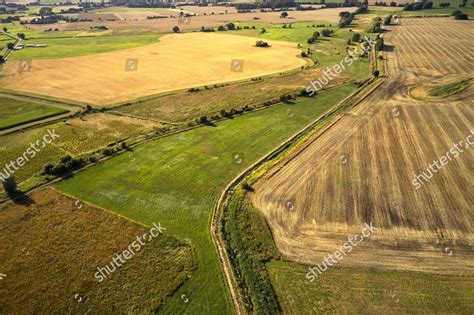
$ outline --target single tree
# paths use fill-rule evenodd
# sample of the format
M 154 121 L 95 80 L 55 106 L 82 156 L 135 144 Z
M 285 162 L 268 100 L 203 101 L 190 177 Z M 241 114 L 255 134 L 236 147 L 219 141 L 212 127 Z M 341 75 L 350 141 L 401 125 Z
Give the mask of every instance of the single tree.
M 178 26 L 174 26 L 172 29 L 174 33 L 180 33 L 180 28 Z
M 283 12 L 282 12 L 280 16 L 281 18 L 285 18 L 288 17 L 288 13 L 285 11 Z
M 7 178 L 2 180 L 3 182 L 3 188 L 7 195 L 10 195 L 16 192 L 17 190 L 17 186 L 15 178 L 13 175 L 12 175 Z

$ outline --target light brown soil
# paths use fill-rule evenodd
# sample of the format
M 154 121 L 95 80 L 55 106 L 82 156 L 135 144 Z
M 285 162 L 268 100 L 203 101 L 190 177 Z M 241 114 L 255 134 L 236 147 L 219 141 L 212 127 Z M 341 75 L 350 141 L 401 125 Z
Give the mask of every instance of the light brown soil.
M 170 34 L 160 38 L 159 43 L 136 48 L 94 55 L 50 60 L 37 60 L 29 72 L 17 73 L 17 63 L 8 63 L 3 72 L 10 74 L 0 80 L 0 84 L 4 88 L 74 100 L 100 105 L 120 102 L 168 91 L 251 78 L 285 71 L 305 65 L 306 61 L 296 56 L 301 52 L 294 43 L 269 40 L 270 48 L 260 48 L 255 46 L 256 39 L 251 37 L 211 33 Z M 126 71 L 126 59 L 138 60 L 136 71 Z M 231 71 L 231 63 L 234 59 L 243 61 L 241 72 Z
M 438 160 L 457 142 L 464 140 L 474 130 L 473 87 L 435 103 L 413 100 L 408 95 L 409 88 L 423 83 L 440 81 L 446 76 L 472 76 L 474 69 L 472 61 L 473 41 L 473 23 L 431 18 L 427 19 L 402 19 L 402 26 L 392 26 L 386 36 L 388 77 L 377 90 L 343 117 L 337 124 L 321 135 L 312 139 L 296 153 L 268 172 L 255 186 L 256 191 L 252 198 L 254 206 L 263 212 L 270 226 L 277 246 L 289 259 L 310 264 L 320 264 L 324 256 L 340 248 L 353 233 L 361 233 L 364 223 L 372 222 L 378 230 L 341 261 L 338 266 L 378 267 L 439 273 L 472 274 L 474 269 L 473 189 L 474 159 L 472 146 L 466 149 L 435 174 L 427 183 L 417 190 L 412 183 L 416 175 L 425 170 L 434 159 Z

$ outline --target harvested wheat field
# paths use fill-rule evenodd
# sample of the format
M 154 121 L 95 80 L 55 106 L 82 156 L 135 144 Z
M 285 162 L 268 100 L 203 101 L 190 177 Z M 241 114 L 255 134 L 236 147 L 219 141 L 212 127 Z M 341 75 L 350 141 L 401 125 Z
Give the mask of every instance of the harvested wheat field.
M 0 211 L 0 240 L 2 244 L 0 251 L 1 268 L 0 273 L 4 275 L 0 289 L 1 298 L 0 313 L 7 314 L 112 313 L 119 309 L 126 313 L 151 313 L 159 307 L 165 298 L 180 286 L 193 271 L 193 260 L 190 246 L 166 234 L 166 230 L 154 238 L 150 238 L 150 228 L 134 222 L 107 211 L 62 194 L 53 189 L 45 189 L 25 197 L 16 204 L 4 206 Z M 141 250 L 134 249 L 136 253 L 101 282 L 95 275 L 98 267 L 109 266 L 115 254 L 121 253 L 128 248 L 130 244 L 146 233 Z
M 473 184 L 474 158 L 473 152 L 474 136 L 474 90 L 472 86 L 457 94 L 435 101 L 422 101 L 409 98 L 408 90 L 416 85 L 442 81 L 449 77 L 472 76 L 474 69 L 471 57 L 474 47 L 473 22 L 464 22 L 447 19 L 425 19 L 403 19 L 400 26 L 392 26 L 385 36 L 387 50 L 385 54 L 388 76 L 376 90 L 325 132 L 315 136 L 284 161 L 269 171 L 254 186 L 256 190 L 252 197 L 253 205 L 264 214 L 280 251 L 293 260 L 309 264 L 320 264 L 324 256 L 340 248 L 351 234 L 361 233 L 364 223 L 372 223 L 378 229 L 372 236 L 360 243 L 337 266 L 375 267 L 452 274 L 474 274 L 474 207 Z M 439 160 L 450 151 L 450 160 L 426 182 L 414 184 L 415 176 L 426 170 L 434 160 Z M 457 156 L 450 149 L 462 140 Z
M 211 84 L 233 81 L 285 71 L 303 66 L 307 63 L 297 56 L 300 51 L 293 42 L 268 41 L 270 48 L 260 48 L 255 46 L 256 38 L 219 34 L 197 33 L 167 35 L 161 38 L 159 43 L 132 49 L 86 56 L 49 60 L 35 60 L 30 71 L 18 73 L 18 64 L 12 63 L 3 70 L 11 75 L 0 80 L 0 85 L 5 88 L 102 105 L 125 101 L 163 92 Z M 232 69 L 231 64 L 233 60 L 243 60 Z

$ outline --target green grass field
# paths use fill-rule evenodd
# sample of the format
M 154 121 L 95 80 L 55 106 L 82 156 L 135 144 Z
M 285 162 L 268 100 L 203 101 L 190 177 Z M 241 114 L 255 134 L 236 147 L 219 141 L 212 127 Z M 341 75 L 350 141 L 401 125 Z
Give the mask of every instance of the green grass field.
M 108 35 L 100 36 L 65 38 L 55 38 L 33 39 L 23 42 L 28 43 L 45 44 L 49 47 L 43 48 L 26 48 L 16 52 L 12 55 L 12 59 L 53 59 L 87 55 L 138 47 L 158 42 L 159 34 L 154 35 L 144 35 L 122 36 Z
M 390 314 L 395 312 L 399 314 L 470 314 L 474 303 L 474 282 L 472 277 L 445 276 L 411 272 L 389 271 L 370 269 L 330 268 L 312 283 L 306 278 L 307 267 L 284 261 L 272 261 L 267 267 L 271 276 L 272 282 L 284 312 L 290 314 L 321 314 L 325 313 L 358 314 Z
M 301 98 L 294 104 L 281 104 L 268 109 L 220 122 L 214 127 L 208 126 L 153 141 L 81 173 L 70 179 L 61 183 L 57 186 L 68 193 L 147 224 L 159 219 L 175 237 L 191 239 L 196 249 L 198 268 L 191 278 L 163 307 L 162 312 L 167 313 L 221 314 L 232 312 L 233 306 L 226 288 L 218 258 L 210 235 L 209 222 L 214 203 L 223 187 L 242 170 L 284 140 L 333 106 L 336 102 L 355 90 L 355 86 L 344 86 L 322 93 L 314 98 Z M 183 303 L 182 294 L 189 298 L 189 303 Z
M 48 106 L 9 98 L 0 97 L 0 130 L 19 125 L 44 118 L 53 116 L 68 112 L 67 110 L 55 107 Z

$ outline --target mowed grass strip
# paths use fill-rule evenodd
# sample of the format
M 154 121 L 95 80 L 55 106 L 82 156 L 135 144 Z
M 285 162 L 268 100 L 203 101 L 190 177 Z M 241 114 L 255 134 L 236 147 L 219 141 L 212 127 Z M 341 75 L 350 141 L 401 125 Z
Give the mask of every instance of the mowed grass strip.
M 209 230 L 210 218 L 215 201 L 226 184 L 246 167 L 270 151 L 276 146 L 335 105 L 337 101 L 345 97 L 355 90 L 355 86 L 349 85 L 327 91 L 314 98 L 300 98 L 293 104 L 281 104 L 268 109 L 220 122 L 214 127 L 206 126 L 150 142 L 94 167 L 58 184 L 58 188 L 71 194 L 112 210 L 146 224 L 159 220 L 171 233 L 179 238 L 187 238 L 191 240 L 196 250 L 198 268 L 194 274 L 162 308 L 163 313 L 178 314 L 188 312 L 199 314 L 220 314 L 232 312 L 233 308 Z M 183 294 L 189 302 L 184 304 Z
M 148 238 L 150 228 L 91 205 L 79 202 L 52 189 L 45 189 L 32 194 L 18 204 L 7 205 L 0 210 L 0 240 L 3 245 L 0 250 L 1 272 L 7 276 L 1 281 L 0 294 L 2 301 L 0 305 L 0 314 L 112 314 L 118 310 L 122 313 L 151 313 L 191 274 L 194 267 L 192 250 L 190 245 L 169 235 L 166 230 L 155 238 Z M 140 236 L 147 235 L 140 249 L 133 247 L 135 254 L 125 261 L 116 260 L 122 265 L 101 282 L 95 276 L 98 267 L 108 266 L 113 271 L 112 260 L 115 254 L 122 253 Z
M 4 97 L 0 97 L 0 130 L 2 130 L 26 123 L 68 112 L 67 110 L 55 107 L 48 106 L 25 101 L 8 98 Z

